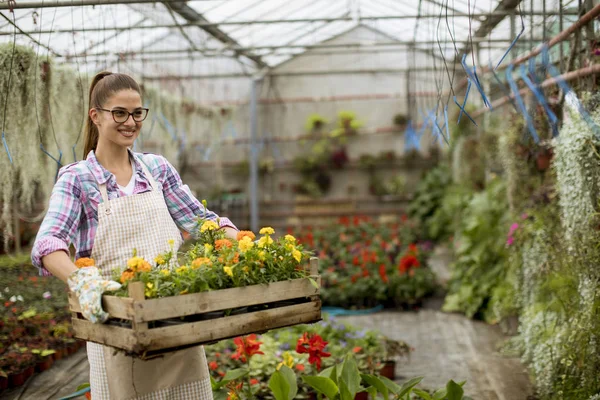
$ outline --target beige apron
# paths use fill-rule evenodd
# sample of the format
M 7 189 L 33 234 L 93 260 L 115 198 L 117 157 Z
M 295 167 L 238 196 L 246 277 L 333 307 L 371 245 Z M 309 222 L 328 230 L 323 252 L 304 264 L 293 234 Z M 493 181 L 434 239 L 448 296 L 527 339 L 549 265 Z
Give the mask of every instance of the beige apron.
M 90 368 L 90 379 L 92 400 L 122 400 L 129 399 L 144 400 L 213 399 L 205 354 L 202 346 L 171 353 L 155 359 L 145 361 L 114 352 L 112 348 L 89 342 L 87 346 Z M 122 269 L 132 254 L 134 247 L 139 255 L 151 263 L 158 254 L 169 250 L 168 240 L 175 240 L 174 250 L 178 249 L 182 242 L 181 235 L 168 210 L 161 189 L 149 172 L 144 163 L 140 161 L 144 173 L 152 187 L 152 191 L 109 200 L 105 184 L 99 185 L 102 201 L 98 207 L 98 224 L 91 256 L 101 271 L 104 277 L 110 279 L 114 268 Z

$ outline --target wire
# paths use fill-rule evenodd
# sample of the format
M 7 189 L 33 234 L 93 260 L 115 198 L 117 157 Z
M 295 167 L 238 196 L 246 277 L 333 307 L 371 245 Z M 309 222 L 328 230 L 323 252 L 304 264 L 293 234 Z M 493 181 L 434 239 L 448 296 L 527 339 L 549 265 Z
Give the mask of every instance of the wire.
M 2 134 L 4 135 L 6 123 L 6 115 L 8 106 L 8 102 L 10 97 L 10 91 L 11 83 L 13 72 L 13 66 L 14 58 L 16 50 L 16 24 L 14 24 L 13 46 L 12 46 L 10 66 L 9 71 L 9 75 L 7 84 L 6 95 L 3 113 Z M 15 18 L 14 11 L 13 13 L 13 19 Z M 10 152 L 9 155 L 10 157 Z

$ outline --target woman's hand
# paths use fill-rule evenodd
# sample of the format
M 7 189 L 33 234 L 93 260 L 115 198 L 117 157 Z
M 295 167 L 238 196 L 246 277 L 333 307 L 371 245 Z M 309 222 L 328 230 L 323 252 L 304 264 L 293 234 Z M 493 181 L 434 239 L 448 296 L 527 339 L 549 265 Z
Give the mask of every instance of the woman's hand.
M 121 289 L 121 284 L 114 281 L 106 280 L 101 276 L 97 267 L 86 267 L 77 270 L 70 275 L 67 280 L 68 286 L 77 296 L 79 301 L 83 316 L 87 319 L 94 323 L 104 323 L 109 318 L 109 314 L 102 309 L 102 294 L 106 291 L 111 291 Z

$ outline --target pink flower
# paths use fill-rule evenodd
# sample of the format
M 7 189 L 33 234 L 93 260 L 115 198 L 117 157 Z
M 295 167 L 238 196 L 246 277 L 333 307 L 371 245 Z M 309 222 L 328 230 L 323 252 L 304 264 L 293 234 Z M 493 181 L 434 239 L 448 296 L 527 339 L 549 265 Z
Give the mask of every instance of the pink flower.
M 507 247 L 508 246 L 511 246 L 513 244 L 514 240 L 515 239 L 511 236 L 509 236 L 506 242 Z
M 519 224 L 517 223 L 513 223 L 510 228 L 509 232 L 509 236 L 510 236 L 519 228 Z
M 524 213 L 521 215 L 521 219 L 525 220 L 529 217 L 528 214 Z

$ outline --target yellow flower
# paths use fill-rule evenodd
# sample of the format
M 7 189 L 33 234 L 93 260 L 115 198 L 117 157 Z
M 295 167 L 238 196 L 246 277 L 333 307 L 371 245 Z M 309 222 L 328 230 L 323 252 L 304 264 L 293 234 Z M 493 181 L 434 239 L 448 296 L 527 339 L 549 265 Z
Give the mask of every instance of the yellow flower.
M 238 243 L 239 248 L 241 252 L 245 252 L 251 249 L 254 245 L 254 243 L 250 237 L 246 236 L 244 236 Z
M 265 251 L 260 251 L 258 254 L 260 260 L 262 261 L 266 260 L 265 259 L 266 254 Z
M 175 242 L 175 240 L 173 239 L 169 239 L 168 242 L 169 246 L 172 247 L 174 246 Z
M 150 289 L 154 288 L 153 287 L 153 284 L 149 282 L 145 285 Z
M 136 271 L 139 265 L 141 265 L 144 260 L 143 259 L 143 258 L 135 256 L 137 257 L 135 257 L 130 258 L 127 262 L 127 266 L 134 271 Z
M 231 277 L 233 277 L 233 274 L 232 267 L 225 266 L 224 268 L 223 266 L 223 271 L 228 275 Z
M 208 267 L 212 266 L 212 263 L 210 259 L 206 257 L 200 257 L 193 260 L 191 267 L 192 269 L 196 269 L 202 266 L 206 266 Z
M 288 234 L 284 236 L 285 241 L 292 243 L 295 243 L 296 242 L 296 238 L 293 236 Z
M 245 237 L 249 237 L 251 240 L 255 240 L 255 234 L 251 231 L 239 231 L 236 238 L 239 242 L 240 241 Z
M 160 273 L 165 276 L 169 276 L 170 275 L 170 271 L 167 269 L 162 269 L 161 268 Z
M 271 235 L 275 233 L 274 229 L 271 227 L 262 227 L 264 228 L 260 229 L 259 234 L 264 235 Z
M 277 370 L 279 370 L 282 365 L 286 365 L 287 367 L 292 368 L 294 364 L 293 356 L 287 351 L 283 353 L 283 362 L 279 363 L 278 367 L 277 365 Z
M 163 256 L 161 255 L 160 255 L 155 258 L 155 263 L 158 265 L 164 265 L 166 262 Z
M 249 270 L 248 266 L 244 266 L 243 269 L 244 272 L 247 273 L 249 272 Z
M 204 243 L 205 254 L 209 254 L 214 248 L 214 246 L 210 244 L 206 243 L 205 245 Z
M 219 226 L 213 221 L 205 221 L 202 226 L 200 231 L 202 232 L 206 232 L 208 230 L 215 230 L 219 229 Z
M 260 238 L 258 242 L 258 247 L 262 248 L 273 243 L 273 239 L 268 236 L 264 236 Z
M 294 259 L 296 259 L 297 262 L 300 262 L 302 258 L 302 254 L 299 250 L 295 249 L 292 251 L 292 255 Z
M 188 268 L 185 264 L 184 266 L 182 266 L 176 269 L 176 273 L 180 274 L 188 270 Z

